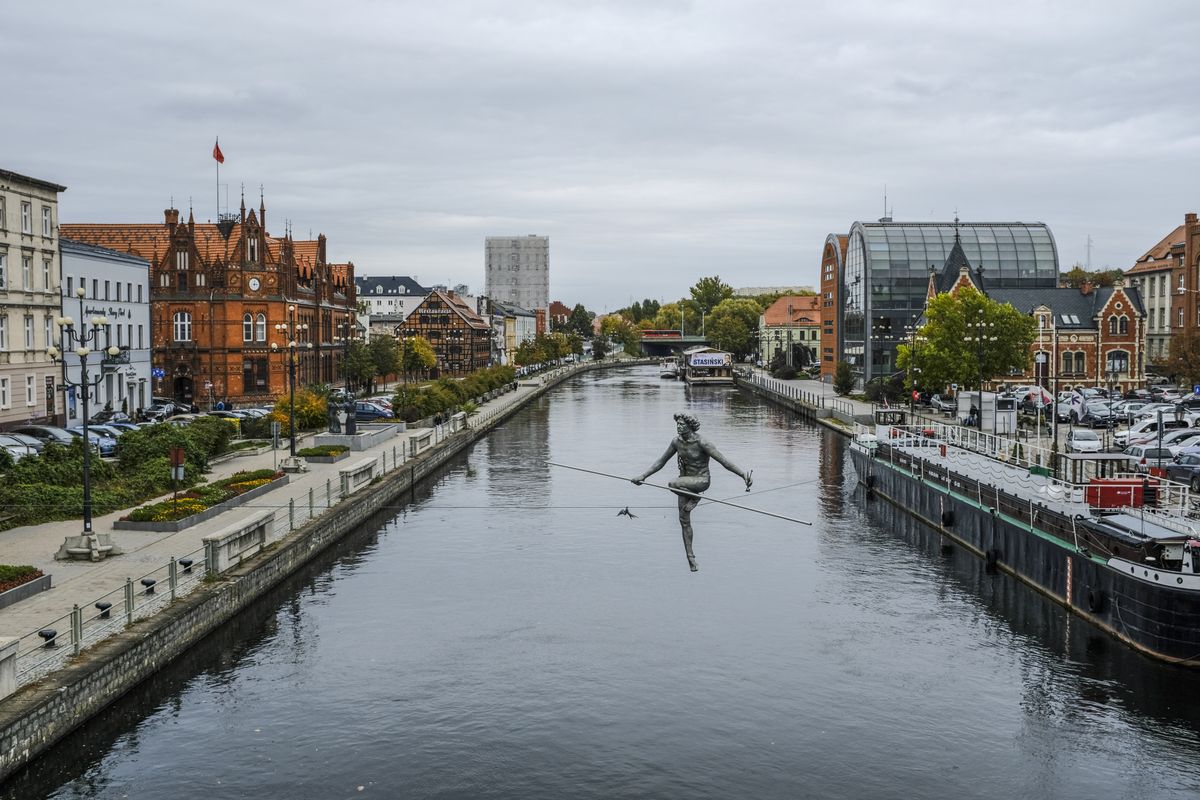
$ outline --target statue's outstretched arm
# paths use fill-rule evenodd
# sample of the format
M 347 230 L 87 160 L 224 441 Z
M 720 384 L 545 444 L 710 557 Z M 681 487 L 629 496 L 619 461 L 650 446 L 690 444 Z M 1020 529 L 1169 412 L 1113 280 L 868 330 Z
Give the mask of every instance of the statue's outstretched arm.
M 721 464 L 724 468 L 740 477 L 745 481 L 747 490 L 752 484 L 751 471 L 744 471 L 721 454 L 717 448 L 707 441 L 704 441 L 704 447 L 709 456 Z
M 665 452 L 652 466 L 639 476 L 630 480 L 636 485 L 640 485 L 644 480 L 658 471 L 669 461 L 676 451 L 674 440 L 672 440 Z

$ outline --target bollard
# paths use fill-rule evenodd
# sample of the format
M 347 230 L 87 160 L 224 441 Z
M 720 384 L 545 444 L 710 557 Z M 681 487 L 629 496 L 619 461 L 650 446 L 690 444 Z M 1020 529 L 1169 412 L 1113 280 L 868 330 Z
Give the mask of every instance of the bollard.
M 294 498 L 289 498 L 289 530 L 294 530 Z
M 331 508 L 332 504 L 331 499 L 331 480 L 327 478 L 326 485 L 326 504 L 327 508 Z
M 314 517 L 314 493 L 313 488 L 310 487 L 308 494 L 309 517 L 310 519 Z
M 127 578 L 125 588 L 125 602 L 126 622 L 129 626 L 133 624 L 134 604 L 134 591 L 131 577 Z
M 393 469 L 395 469 L 398 463 L 395 446 L 393 445 L 392 449 L 393 461 Z
M 73 651 L 75 655 L 79 654 L 82 648 L 83 630 L 83 623 L 82 612 L 78 604 L 74 604 L 71 614 L 72 642 Z
M 112 604 L 111 602 L 103 601 L 99 601 L 94 604 L 99 611 L 98 618 L 102 619 L 106 619 L 110 618 L 110 611 Z
M 155 586 L 158 580 L 151 578 L 144 578 L 139 581 L 145 588 L 144 593 L 147 595 L 151 595 L 155 593 Z
M 43 638 L 44 642 L 43 648 L 50 649 L 57 647 L 56 642 L 57 632 L 55 629 L 47 628 L 38 631 L 39 637 Z
M 179 564 L 183 566 L 183 574 L 190 574 L 192 570 L 193 560 L 189 558 L 182 558 L 178 560 Z

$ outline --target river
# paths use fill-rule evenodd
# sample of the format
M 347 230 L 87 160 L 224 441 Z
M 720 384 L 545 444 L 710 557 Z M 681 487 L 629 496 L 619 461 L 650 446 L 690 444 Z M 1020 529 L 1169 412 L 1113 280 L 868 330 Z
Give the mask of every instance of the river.
M 437 480 L 337 546 L 237 620 L 1 787 L 3 798 L 481 798 L 866 798 L 1195 798 L 1200 791 L 1200 675 L 1138 656 L 1008 576 L 987 574 L 979 560 L 940 545 L 930 532 L 858 493 L 843 438 L 738 391 L 662 381 L 653 366 L 580 376 L 536 402 L 452 463 Z M 814 522 L 811 527 L 712 503 L 693 512 L 699 573 L 688 572 L 672 496 L 659 489 L 549 466 L 549 460 L 627 476 L 647 468 L 670 442 L 675 410 L 689 410 L 729 459 L 755 472 L 752 492 L 715 464 L 711 496 Z M 651 481 L 674 477 L 673 461 Z

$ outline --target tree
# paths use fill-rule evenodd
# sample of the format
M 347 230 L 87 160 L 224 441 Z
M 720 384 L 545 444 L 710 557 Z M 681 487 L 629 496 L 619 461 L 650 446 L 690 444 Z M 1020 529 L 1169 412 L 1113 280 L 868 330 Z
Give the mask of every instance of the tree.
M 708 338 L 717 348 L 732 353 L 737 360 L 754 351 L 759 319 L 763 309 L 751 298 L 729 298 L 718 303 L 707 318 L 706 331 Z
M 1036 322 L 1033 317 L 1022 313 L 1009 304 L 996 302 L 969 286 L 952 293 L 942 294 L 930 301 L 925 311 L 926 323 L 912 342 L 900 344 L 897 348 L 897 366 L 911 375 L 908 383 L 911 389 L 917 375 L 923 388 L 940 391 L 949 384 L 956 383 L 964 387 L 981 388 L 981 383 L 1014 370 L 1025 371 L 1029 365 L 1030 347 L 1036 336 Z
M 375 364 L 369 352 L 367 345 L 360 340 L 353 340 L 345 351 L 342 367 L 343 377 L 348 379 L 351 385 L 360 387 L 368 385 L 375 374 Z
M 581 337 L 590 337 L 592 334 L 592 328 L 593 320 L 595 315 L 587 310 L 582 304 L 576 304 L 572 310 L 565 325 L 565 331 L 569 333 L 574 333 Z
M 399 351 L 395 337 L 377 333 L 369 342 L 367 346 L 367 351 L 374 368 L 374 375 L 370 382 L 369 391 L 375 392 L 374 378 L 383 378 L 400 372 L 400 364 Z
M 682 323 L 684 332 L 699 333 L 701 325 L 699 313 L 694 305 L 680 301 L 661 305 L 657 313 L 647 327 L 658 330 L 680 330 Z M 683 315 L 683 320 L 681 324 L 681 308 Z
M 700 308 L 710 311 L 714 309 L 723 301 L 733 296 L 733 288 L 722 282 L 719 276 L 714 276 L 702 278 L 690 288 L 690 295 Z
M 639 355 L 640 347 L 641 333 L 628 319 L 620 315 L 614 314 L 603 318 L 601 325 L 601 333 L 605 336 L 620 341 L 623 346 L 624 351 L 632 355 Z
M 399 342 L 399 366 L 403 373 L 406 383 L 410 376 L 423 373 L 433 368 L 437 364 L 436 355 L 430 343 L 424 337 L 418 336 L 406 337 Z
M 854 377 L 849 363 L 844 361 L 840 361 L 836 363 L 833 385 L 835 393 L 843 396 L 847 395 L 853 390 L 854 384 Z
M 1072 288 L 1079 288 L 1085 282 L 1090 282 L 1093 286 L 1102 287 L 1112 286 L 1116 279 L 1122 278 L 1124 274 L 1122 270 L 1117 269 L 1089 271 L 1077 262 L 1070 271 L 1060 274 L 1060 282 Z
M 1184 329 L 1173 333 L 1170 339 L 1170 347 L 1168 355 L 1162 364 L 1163 370 L 1177 382 L 1192 385 L 1200 384 L 1200 333 L 1193 329 Z
M 607 339 L 601 336 L 597 336 L 592 339 L 592 351 L 594 360 L 601 360 L 608 354 L 609 350 Z

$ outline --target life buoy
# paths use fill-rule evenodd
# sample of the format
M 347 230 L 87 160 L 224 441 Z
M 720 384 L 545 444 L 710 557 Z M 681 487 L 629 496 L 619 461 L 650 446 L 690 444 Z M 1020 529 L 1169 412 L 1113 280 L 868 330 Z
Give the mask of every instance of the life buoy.
M 1089 588 L 1087 594 L 1086 601 L 1088 610 L 1093 613 L 1099 613 L 1104 610 L 1105 602 L 1105 597 L 1103 593 L 1100 589 L 1093 588 Z

